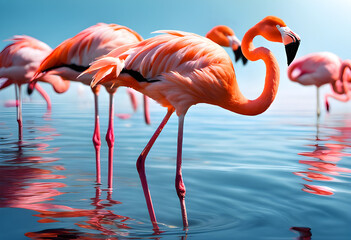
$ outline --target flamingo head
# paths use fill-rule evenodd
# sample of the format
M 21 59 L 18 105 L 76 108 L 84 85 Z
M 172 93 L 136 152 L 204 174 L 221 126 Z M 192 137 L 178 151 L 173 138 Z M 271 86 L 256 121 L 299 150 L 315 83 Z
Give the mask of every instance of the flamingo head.
M 38 78 L 42 77 L 45 74 L 43 73 L 42 73 L 38 71 L 36 72 L 35 72 L 33 76 L 30 80 L 27 87 L 27 91 L 28 95 L 31 95 L 32 94 L 36 84 L 38 80 Z
M 288 27 L 286 25 L 283 20 L 277 17 L 272 16 L 268 16 L 258 23 L 260 34 L 265 38 L 270 41 L 284 43 L 287 57 L 287 61 L 288 65 L 293 61 L 295 57 L 301 40 L 299 36 L 295 33 Z
M 242 53 L 241 48 L 241 42 L 236 36 L 233 30 L 230 28 L 226 26 L 222 25 L 218 25 L 211 29 L 206 35 L 206 37 L 220 45 L 224 47 L 231 47 L 234 53 L 236 63 L 241 58 L 244 65 L 246 64 L 248 60 L 246 59 Z

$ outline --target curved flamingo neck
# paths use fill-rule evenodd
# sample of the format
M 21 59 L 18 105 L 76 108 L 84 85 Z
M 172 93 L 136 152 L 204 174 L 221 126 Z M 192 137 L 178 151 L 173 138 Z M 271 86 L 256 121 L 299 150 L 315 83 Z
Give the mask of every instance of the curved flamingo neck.
M 38 84 L 37 85 L 36 83 L 35 88 L 42 96 L 43 97 L 47 104 L 47 110 L 51 110 L 51 101 L 49 96 L 43 88 Z
M 60 77 L 55 75 L 49 75 L 47 74 L 37 80 L 39 81 L 46 82 L 52 85 L 55 91 L 55 92 L 59 93 L 63 93 L 68 90 L 68 89 L 70 85 L 70 81 L 68 80 L 64 80 Z
M 242 41 L 242 52 L 246 58 L 252 61 L 256 61 L 262 59 L 266 66 L 266 73 L 264 89 L 260 96 L 254 100 L 250 100 L 243 96 L 238 87 L 234 85 L 233 93 L 230 105 L 232 105 L 228 109 L 237 113 L 245 115 L 257 115 L 266 111 L 273 101 L 277 93 L 278 88 L 279 84 L 279 67 L 277 62 L 271 51 L 263 47 L 255 48 L 253 44 L 253 40 L 255 36 L 259 35 L 259 27 L 256 25 L 247 32 L 244 37 Z
M 346 78 L 345 73 L 346 68 L 349 68 L 347 69 L 351 70 L 351 60 L 344 60 L 342 64 L 340 70 L 341 68 L 340 73 L 340 80 L 341 80 L 343 84 L 344 92 L 345 94 L 349 95 L 349 88 L 348 84 L 349 84 L 348 78 Z
M 332 88 L 334 93 L 325 95 L 325 101 L 328 102 L 328 97 L 331 97 L 337 100 L 345 102 L 349 101 L 351 98 L 351 92 L 349 89 L 349 80 L 345 75 L 345 71 L 347 68 L 351 70 L 351 62 L 350 60 L 347 60 L 343 61 L 341 66 L 340 69 L 340 73 L 339 78 L 341 82 L 342 80 L 343 87 L 342 91 L 340 93 L 336 92 L 336 82 L 332 83 Z

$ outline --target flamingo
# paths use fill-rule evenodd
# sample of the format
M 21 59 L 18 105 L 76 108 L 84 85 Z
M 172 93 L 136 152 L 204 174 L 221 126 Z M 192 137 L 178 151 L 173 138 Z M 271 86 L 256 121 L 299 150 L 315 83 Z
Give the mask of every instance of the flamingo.
M 125 86 L 130 87 L 150 97 L 168 109 L 167 113 L 161 123 L 140 155 L 136 164 L 144 193 L 151 221 L 155 230 L 159 230 L 153 207 L 145 173 L 145 159 L 152 146 L 174 111 L 178 117 L 178 135 L 175 185 L 180 204 L 184 229 L 188 227 L 188 223 L 184 197 L 186 192 L 182 176 L 181 166 L 182 162 L 182 147 L 184 118 L 190 106 L 200 103 L 205 103 L 215 105 L 239 114 L 248 115 L 257 115 L 263 113 L 272 103 L 276 95 L 279 83 L 279 66 L 271 51 L 263 47 L 255 48 L 253 42 L 254 36 L 261 35 L 269 41 L 285 43 L 288 65 L 294 59 L 300 42 L 299 36 L 289 29 L 281 19 L 273 16 L 268 16 L 249 29 L 243 38 L 241 48 L 245 57 L 249 60 L 254 61 L 262 59 L 266 65 L 266 75 L 263 93 L 256 100 L 248 100 L 240 91 L 236 79 L 232 61 L 224 49 L 209 39 L 194 34 L 178 31 L 160 31 L 156 33 L 165 33 L 127 47 L 120 47 L 94 62 L 83 74 L 97 71 L 91 87 L 111 81 L 115 86 Z
M 98 23 L 82 31 L 75 36 L 63 42 L 56 48 L 52 52 L 41 64 L 36 73 L 33 83 L 34 85 L 36 76 L 44 75 L 47 73 L 54 74 L 73 81 L 78 81 L 88 86 L 92 80 L 92 75 L 86 75 L 77 79 L 80 74 L 89 67 L 89 64 L 96 58 L 106 54 L 117 47 L 134 43 L 138 43 L 143 39 L 139 34 L 127 27 L 115 24 Z M 113 96 L 117 89 L 116 87 L 111 87 L 111 84 L 104 84 L 109 94 L 109 121 L 106 139 L 109 148 L 108 165 L 108 188 L 112 190 L 113 164 L 113 153 L 115 137 L 114 138 L 113 123 L 114 116 L 113 107 Z M 97 184 L 101 184 L 100 155 L 100 151 L 101 145 L 98 106 L 98 96 L 100 89 L 100 84 L 92 89 L 94 95 L 95 109 L 95 127 L 92 140 L 95 148 L 96 156 L 96 180 Z M 146 123 L 150 124 L 148 105 L 146 96 L 144 96 L 145 116 Z M 132 96 L 133 92 L 129 91 L 132 100 L 136 98 Z
M 303 85 L 315 85 L 317 89 L 317 117 L 321 116 L 320 115 L 319 88 L 323 85 L 329 83 L 333 85 L 339 80 L 340 74 L 340 69 L 342 64 L 342 60 L 336 55 L 332 53 L 328 52 L 318 52 L 316 53 L 312 53 L 295 60 L 288 68 L 287 72 L 288 76 L 291 81 L 297 82 Z M 326 98 L 327 109 L 329 109 L 329 105 Z
M 16 100 L 17 118 L 19 133 L 19 139 L 22 140 L 22 119 L 21 86 L 22 85 L 30 81 L 41 62 L 52 50 L 48 45 L 32 37 L 23 35 L 23 36 L 18 35 L 9 40 L 13 42 L 2 50 L 0 54 L 0 90 L 14 84 L 15 86 Z M 38 81 L 49 82 L 57 93 L 63 93 L 69 88 L 69 82 L 63 81 L 59 76 L 47 75 L 39 78 Z M 47 109 L 51 110 L 51 102 L 48 95 L 40 85 L 36 85 L 35 88 L 43 97 L 47 103 Z M 33 86 L 30 90 L 33 91 Z
M 325 95 L 325 102 L 326 108 L 328 112 L 330 111 L 330 107 L 328 99 L 330 97 L 340 101 L 345 102 L 349 101 L 351 98 L 351 77 L 350 72 L 345 69 L 347 69 L 351 70 L 351 60 L 344 60 L 341 65 L 339 74 L 339 78 L 338 80 L 331 83 L 332 93 L 329 93 Z

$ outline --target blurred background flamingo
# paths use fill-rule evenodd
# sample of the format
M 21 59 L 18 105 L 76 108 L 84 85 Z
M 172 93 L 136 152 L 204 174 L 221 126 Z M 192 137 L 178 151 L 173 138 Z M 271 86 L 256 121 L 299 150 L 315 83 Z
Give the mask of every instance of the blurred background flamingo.
M 15 84 L 16 101 L 15 103 L 17 111 L 17 118 L 19 134 L 19 139 L 22 139 L 22 110 L 21 89 L 21 85 L 28 83 L 34 74 L 41 62 L 52 50 L 48 45 L 32 37 L 26 36 L 15 36 L 11 39 L 12 43 L 5 47 L 0 54 L 0 89 L 5 88 L 12 84 Z M 69 88 L 69 82 L 63 81 L 60 77 L 51 75 L 38 77 L 38 81 L 49 82 L 57 93 L 63 93 Z M 35 88 L 43 97 L 47 103 L 48 110 L 51 110 L 51 102 L 47 93 L 38 84 Z
M 319 89 L 322 85 L 330 83 L 334 89 L 339 88 L 335 86 L 340 86 L 339 82 L 341 82 L 340 76 L 340 72 L 342 61 L 338 56 L 332 53 L 328 52 L 318 52 L 316 53 L 312 53 L 300 58 L 295 60 L 288 68 L 287 72 L 288 76 L 291 81 L 297 82 L 303 85 L 315 85 L 317 88 L 317 117 L 321 116 L 320 115 L 320 108 Z M 329 105 L 327 101 L 327 95 L 326 100 L 327 110 L 329 109 Z M 342 88 L 336 92 L 346 92 Z
M 34 78 L 48 74 L 53 74 L 58 75 L 68 80 L 77 81 L 81 82 L 86 85 L 89 85 L 92 79 L 92 75 L 87 75 L 77 78 L 82 72 L 88 68 L 90 63 L 97 58 L 109 52 L 117 47 L 128 44 L 141 42 L 142 38 L 139 34 L 127 27 L 115 24 L 111 24 L 99 23 L 88 28 L 79 33 L 75 36 L 62 42 L 41 64 Z M 105 87 L 109 94 L 109 121 L 106 139 L 109 148 L 108 171 L 108 188 L 112 189 L 113 169 L 113 160 L 114 140 L 115 142 L 113 127 L 114 113 L 113 108 L 113 96 L 117 89 L 108 83 Z M 98 95 L 100 90 L 100 86 L 95 86 L 92 90 L 94 94 L 95 104 L 95 128 L 93 136 L 93 141 L 96 153 L 96 183 L 101 184 L 100 155 L 100 151 L 101 145 L 98 106 Z M 146 97 L 144 97 L 145 122 L 150 125 L 149 111 Z M 133 91 L 129 91 L 129 94 L 133 95 Z M 131 96 L 132 101 L 136 97 Z M 137 106 L 134 102 L 133 106 Z
M 222 48 L 205 38 L 194 34 L 177 31 L 161 31 L 157 33 L 167 33 L 146 40 L 138 44 L 118 48 L 102 58 L 94 62 L 86 72 L 90 73 L 100 70 L 94 75 L 93 88 L 97 84 L 111 81 L 118 86 L 124 86 L 131 87 L 150 97 L 168 109 L 167 113 L 163 120 L 137 160 L 137 166 L 148 208 L 151 221 L 156 230 L 158 227 L 148 186 L 145 173 L 145 159 L 152 146 L 174 111 L 179 116 L 178 128 L 177 161 L 175 186 L 180 202 L 184 229 L 188 227 L 188 222 L 185 204 L 185 188 L 183 180 L 181 167 L 182 161 L 182 149 L 184 118 L 186 113 L 191 106 L 200 103 L 205 103 L 219 106 L 230 111 L 245 115 L 257 115 L 265 111 L 272 103 L 276 95 L 279 83 L 279 76 L 278 65 L 272 53 L 266 48 L 254 48 L 252 41 L 258 34 L 270 41 L 284 43 L 286 49 L 288 64 L 294 59 L 301 39 L 288 28 L 282 20 L 273 16 L 265 18 L 249 30 L 245 35 L 242 42 L 242 50 L 246 58 L 253 61 L 261 59 L 265 62 L 267 70 L 264 89 L 261 95 L 256 100 L 248 100 L 240 91 L 236 79 L 233 66 L 229 56 Z

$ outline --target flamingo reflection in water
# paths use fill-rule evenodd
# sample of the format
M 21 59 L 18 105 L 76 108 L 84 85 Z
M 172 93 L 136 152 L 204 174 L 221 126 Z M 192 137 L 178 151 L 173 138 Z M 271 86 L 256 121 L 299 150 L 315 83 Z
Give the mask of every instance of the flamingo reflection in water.
M 43 154 L 47 154 L 58 151 L 58 148 L 50 148 L 50 145 L 44 142 L 53 139 L 57 134 L 54 128 L 50 128 L 46 126 L 35 129 L 45 133 L 39 137 L 43 143 L 32 143 L 24 141 L 9 143 L 9 146 L 15 145 L 17 148 L 10 147 L 7 149 L 1 149 L 0 154 L 4 154 L 9 160 L 1 162 L 0 171 L 0 192 L 2 193 L 0 199 L 0 207 L 20 208 L 32 210 L 36 211 L 53 208 L 55 209 L 72 210 L 69 207 L 48 203 L 52 198 L 64 194 L 57 189 L 67 186 L 63 183 L 57 182 L 46 182 L 41 180 L 64 179 L 64 175 L 54 173 L 54 172 L 66 169 L 61 165 L 52 165 L 59 158 L 35 156 L 28 156 L 28 150 L 34 150 Z
M 319 125 L 317 122 L 317 135 L 316 139 L 317 143 L 314 145 L 307 145 L 316 148 L 311 152 L 301 152 L 299 155 L 313 158 L 313 160 L 299 160 L 299 163 L 309 166 L 307 171 L 300 171 L 294 172 L 295 175 L 303 177 L 302 179 L 310 183 L 314 181 L 337 181 L 336 177 L 342 174 L 351 174 L 351 169 L 337 166 L 337 164 L 342 158 L 351 156 L 351 154 L 346 153 L 351 147 L 351 131 L 350 122 L 346 122 L 345 126 L 341 127 L 333 127 L 332 129 L 339 133 L 336 135 L 332 135 L 325 139 L 321 140 L 318 135 L 319 133 Z M 323 186 L 308 184 L 303 184 L 304 188 L 301 190 L 310 193 L 320 195 L 330 195 L 334 194 L 334 190 L 331 188 Z M 323 141 L 329 141 L 323 144 L 322 144 Z
M 37 151 L 43 154 L 50 153 L 53 151 L 48 143 L 38 144 L 32 144 L 25 142 L 15 142 L 19 147 L 15 150 L 9 150 L 1 149 L 0 153 L 9 156 L 15 154 L 10 160 L 3 162 L 0 167 L 0 192 L 2 193 L 0 197 L 0 207 L 5 208 L 21 208 L 38 212 L 34 216 L 41 218 L 37 221 L 44 224 L 49 223 L 60 222 L 60 219 L 71 218 L 80 218 L 84 217 L 89 220 L 77 221 L 76 225 L 83 229 L 92 229 L 101 232 L 101 234 L 88 234 L 84 233 L 80 234 L 80 231 L 73 230 L 73 236 L 77 235 L 96 237 L 110 235 L 122 236 L 128 233 L 124 230 L 129 228 L 127 222 L 130 218 L 113 213 L 109 208 L 117 204 L 122 203 L 112 199 L 112 193 L 108 191 L 106 199 L 101 198 L 102 191 L 99 186 L 96 188 L 95 195 L 88 204 L 88 209 L 82 209 L 60 204 L 51 203 L 55 197 L 66 194 L 59 189 L 65 188 L 66 184 L 54 181 L 48 182 L 44 180 L 53 180 L 64 179 L 67 177 L 61 174 L 56 174 L 57 171 L 65 170 L 64 166 L 53 164 L 58 158 L 35 156 L 28 156 L 28 149 Z M 62 229 L 49 229 L 34 233 L 26 233 L 26 236 L 36 239 L 42 239 L 42 235 L 49 236 L 67 235 L 70 230 Z M 48 135 L 37 137 L 42 141 L 50 141 L 55 138 L 54 128 L 47 126 L 37 128 Z M 94 207 L 89 207 L 89 203 Z
M 80 218 L 85 217 L 89 220 L 75 222 L 77 223 L 74 224 L 84 229 L 96 230 L 102 233 L 95 235 L 95 237 L 101 236 L 108 236 L 112 235 L 121 236 L 127 236 L 129 233 L 125 230 L 130 228 L 127 223 L 131 218 L 123 216 L 113 213 L 113 211 L 106 209 L 112 206 L 117 204 L 121 204 L 121 202 L 113 200 L 111 192 L 107 192 L 107 199 L 101 199 L 101 190 L 99 185 L 96 188 L 95 196 L 91 200 L 91 205 L 95 207 L 94 209 L 71 209 L 67 211 L 46 210 L 40 211 L 35 216 L 42 218 L 42 222 L 48 222 L 59 221 L 56 219 L 73 218 Z M 27 233 L 26 236 L 27 236 L 33 233 Z
M 297 240 L 309 240 L 313 239 L 310 237 L 312 237 L 311 228 L 307 227 L 291 227 L 290 230 L 296 232 L 298 232 L 300 236 L 295 239 Z
M 107 203 L 103 203 L 104 199 L 100 199 L 101 191 L 98 186 L 95 197 L 91 198 L 92 202 L 91 205 L 95 206 L 95 209 L 79 209 L 60 204 L 52 204 L 47 202 L 57 196 L 65 194 L 57 189 L 67 186 L 63 183 L 55 182 L 28 182 L 31 180 L 58 179 L 62 179 L 66 176 L 52 174 L 53 171 L 43 169 L 16 165 L 8 167 L 4 166 L 0 167 L 1 180 L 4 184 L 0 185 L 0 190 L 3 194 L 0 201 L 0 207 L 22 208 L 36 211 L 38 214 L 32 215 L 41 218 L 37 221 L 40 223 L 47 223 L 60 222 L 56 219 L 69 218 L 76 218 L 87 217 L 88 220 L 81 222 L 77 222 L 76 225 L 85 229 L 92 229 L 100 231 L 104 235 L 117 235 L 121 236 L 128 233 L 124 231 L 111 230 L 112 228 L 125 229 L 129 228 L 126 223 L 130 218 L 116 214 L 104 208 L 110 207 L 116 204 L 120 204 L 120 202 L 113 200 L 110 192 L 107 193 L 108 195 L 106 199 Z M 57 166 L 53 168 L 63 170 L 64 168 Z M 32 233 L 27 233 L 26 236 L 30 237 Z

